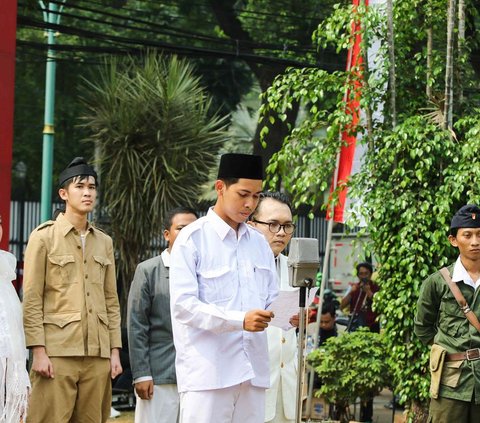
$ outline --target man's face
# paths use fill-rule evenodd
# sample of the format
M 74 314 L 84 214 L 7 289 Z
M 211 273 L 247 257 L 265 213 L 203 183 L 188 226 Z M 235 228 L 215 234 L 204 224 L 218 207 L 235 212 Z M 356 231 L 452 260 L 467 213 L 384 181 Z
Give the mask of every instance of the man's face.
M 79 177 L 74 178 L 72 182 L 65 188 L 59 188 L 59 197 L 66 202 L 66 210 L 81 214 L 87 214 L 93 210 L 97 196 L 97 192 L 95 179 L 93 176 L 89 176 L 82 179 Z
M 334 316 L 332 316 L 330 312 L 328 312 L 324 314 L 321 314 L 320 323 L 320 329 L 323 330 L 329 330 L 333 329 L 335 324 L 335 320 Z
M 460 256 L 473 261 L 477 261 L 480 260 L 480 228 L 459 228 L 456 236 L 450 235 L 449 240 L 452 246 L 457 247 L 459 250 Z
M 361 280 L 365 280 L 369 281 L 371 280 L 371 276 L 372 274 L 368 268 L 361 266 L 358 271 L 357 275 L 360 281 Z
M 277 223 L 281 225 L 292 224 L 293 220 L 292 214 L 289 207 L 285 204 L 271 198 L 264 198 L 255 214 L 255 219 L 250 223 L 264 235 L 270 246 L 275 257 L 285 249 L 293 234 L 286 234 L 284 227 L 281 227 L 280 231 L 276 233 L 271 232 L 268 224 L 255 222 L 255 220 L 268 223 Z
M 245 222 L 249 216 L 255 209 L 258 203 L 260 194 L 262 190 L 262 180 L 245 179 L 241 178 L 238 182 L 227 187 L 222 180 L 217 180 L 215 184 L 215 188 L 217 192 L 218 198 L 217 202 L 214 208 L 215 212 L 229 225 L 236 229 L 240 223 Z
M 172 224 L 168 230 L 164 230 L 163 234 L 165 239 L 168 243 L 168 250 L 170 251 L 181 229 L 183 228 L 197 219 L 195 215 L 190 213 L 179 213 L 174 215 L 172 219 Z

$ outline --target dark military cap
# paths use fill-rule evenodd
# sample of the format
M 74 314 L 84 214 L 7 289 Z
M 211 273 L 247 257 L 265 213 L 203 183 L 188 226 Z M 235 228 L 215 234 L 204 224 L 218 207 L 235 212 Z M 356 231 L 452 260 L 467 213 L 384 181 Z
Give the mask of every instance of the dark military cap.
M 459 228 L 480 228 L 480 208 L 476 205 L 471 204 L 467 204 L 459 209 L 453 217 L 451 222 L 450 229 Z
M 263 180 L 263 169 L 261 156 L 244 154 L 228 153 L 221 156 L 220 164 L 218 174 L 218 179 L 237 178 L 241 178 L 259 180 Z
M 87 163 L 83 157 L 75 157 L 70 163 L 59 175 L 58 184 L 60 187 L 68 180 L 77 176 L 93 176 L 97 183 L 97 174 L 93 168 Z

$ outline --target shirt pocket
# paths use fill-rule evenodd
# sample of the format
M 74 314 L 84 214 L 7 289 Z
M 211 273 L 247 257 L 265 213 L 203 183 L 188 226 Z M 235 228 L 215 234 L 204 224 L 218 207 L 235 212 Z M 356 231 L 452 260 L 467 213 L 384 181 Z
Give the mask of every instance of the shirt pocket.
M 83 341 L 83 335 L 81 321 L 81 311 L 77 312 L 57 313 L 46 313 L 43 320 L 47 349 L 49 344 L 50 345 L 60 348 L 64 347 L 70 349 Z
M 50 282 L 54 285 L 72 284 L 77 282 L 73 276 L 75 264 L 75 260 L 73 255 L 49 255 L 48 258 L 50 264 L 49 269 Z
M 268 297 L 269 289 L 269 282 L 272 275 L 271 270 L 269 266 L 262 263 L 254 263 L 254 286 L 256 290 L 256 293 L 262 302 L 262 307 L 266 301 Z
M 453 296 L 448 296 L 443 298 L 440 305 L 439 322 L 439 327 L 442 331 L 450 336 L 456 336 L 463 324 L 467 322 L 466 318 L 464 314 L 461 310 L 457 302 Z
M 235 294 L 237 282 L 229 275 L 230 271 L 230 266 L 223 266 L 213 269 L 199 270 L 199 299 L 207 303 L 221 303 L 228 302 Z
M 93 256 L 94 262 L 93 284 L 94 283 L 103 284 L 105 277 L 107 266 L 111 265 L 112 263 L 109 259 L 103 256 L 95 255 Z

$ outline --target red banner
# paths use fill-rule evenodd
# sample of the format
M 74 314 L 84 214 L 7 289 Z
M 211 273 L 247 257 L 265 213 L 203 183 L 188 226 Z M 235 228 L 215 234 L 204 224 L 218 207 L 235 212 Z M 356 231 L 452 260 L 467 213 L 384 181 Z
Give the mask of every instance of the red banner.
M 3 237 L 0 243 L 0 248 L 8 251 L 9 237 L 10 207 L 11 191 L 11 181 L 13 138 L 14 94 L 16 34 L 17 4 L 17 0 L 2 0 L 2 5 L 0 8 L 0 22 L 2 22 L 2 33 L 0 39 L 0 140 L 0 214 L 2 217 Z
M 344 212 L 347 193 L 347 185 L 351 172 L 355 152 L 356 140 L 356 130 L 360 117 L 360 112 L 361 72 L 363 61 L 361 46 L 362 39 L 361 34 L 361 25 L 360 21 L 355 19 L 352 23 L 351 29 L 353 38 L 353 46 L 348 50 L 347 68 L 347 72 L 353 71 L 353 75 L 349 77 L 346 88 L 345 101 L 346 113 L 352 116 L 350 124 L 346 127 L 342 133 L 342 144 L 338 166 L 337 181 L 335 185 L 335 176 L 332 182 L 331 193 L 338 188 L 338 200 L 334 208 L 333 221 L 344 223 Z M 354 12 L 362 1 L 363 0 L 353 0 Z M 368 7 L 368 0 L 364 0 L 364 4 Z M 328 212 L 327 219 L 331 217 Z

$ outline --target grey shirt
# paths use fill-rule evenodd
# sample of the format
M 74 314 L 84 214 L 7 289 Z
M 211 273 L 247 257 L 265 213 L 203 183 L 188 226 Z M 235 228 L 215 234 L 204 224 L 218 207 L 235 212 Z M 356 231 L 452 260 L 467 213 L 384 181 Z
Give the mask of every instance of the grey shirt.
M 131 286 L 128 299 L 128 308 L 127 321 L 130 359 L 133 380 L 152 377 L 155 385 L 170 384 L 176 384 L 175 365 L 175 350 L 173 342 L 170 308 L 169 279 L 169 263 L 164 263 L 169 256 L 168 252 L 164 251 L 161 255 L 145 261 L 138 265 Z

